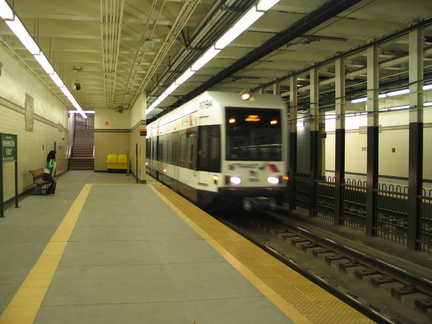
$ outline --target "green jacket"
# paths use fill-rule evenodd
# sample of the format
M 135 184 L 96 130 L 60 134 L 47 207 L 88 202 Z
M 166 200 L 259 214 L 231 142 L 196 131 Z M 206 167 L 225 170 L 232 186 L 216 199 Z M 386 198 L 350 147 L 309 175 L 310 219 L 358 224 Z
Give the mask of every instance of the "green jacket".
M 44 173 L 51 173 L 54 167 L 55 167 L 55 163 L 56 163 L 54 159 L 50 159 L 47 163 L 45 167 Z

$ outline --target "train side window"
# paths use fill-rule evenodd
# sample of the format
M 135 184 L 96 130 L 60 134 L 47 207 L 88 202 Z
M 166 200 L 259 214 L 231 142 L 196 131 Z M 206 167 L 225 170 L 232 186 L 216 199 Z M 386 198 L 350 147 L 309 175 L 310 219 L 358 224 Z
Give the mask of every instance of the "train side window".
M 159 141 L 159 137 L 156 137 L 152 139 L 152 150 L 151 155 L 152 153 L 152 158 L 153 160 L 157 160 L 159 159 L 158 146 Z
M 164 134 L 165 149 L 165 153 L 164 151 L 165 157 L 165 162 L 170 163 L 174 162 L 173 161 L 173 149 L 172 134 L 166 134 L 165 136 Z
M 187 167 L 187 162 L 186 164 L 187 157 L 186 159 L 187 153 L 187 142 L 186 131 L 184 130 L 180 132 L 180 145 L 179 162 L 179 166 L 182 167 Z
M 147 160 L 151 158 L 151 140 L 150 138 L 146 138 L 146 158 Z
M 159 149 L 158 148 L 159 156 L 159 161 L 164 162 L 166 162 L 166 150 L 165 137 L 166 136 L 162 135 L 160 136 L 159 137 L 159 141 L 158 145 Z
M 212 125 L 210 126 L 201 126 L 199 129 L 199 140 L 198 163 L 198 169 L 202 171 L 216 172 L 220 172 L 221 168 L 220 163 L 221 158 L 220 125 Z
M 180 144 L 179 165 L 182 167 L 195 170 L 197 163 L 197 156 L 196 152 L 197 144 L 197 129 L 195 126 L 194 128 L 190 128 L 186 130 L 181 131 L 179 136 L 180 138 Z
M 172 151 L 172 163 L 176 165 L 179 165 L 180 159 L 179 150 L 178 152 L 179 144 L 179 132 L 174 132 L 172 135 L 172 140 L 173 144 Z
M 196 155 L 197 148 L 197 144 L 198 140 L 197 135 L 197 127 L 195 127 L 187 129 L 186 135 L 187 139 L 187 168 L 194 170 L 196 170 L 197 160 L 197 153 Z

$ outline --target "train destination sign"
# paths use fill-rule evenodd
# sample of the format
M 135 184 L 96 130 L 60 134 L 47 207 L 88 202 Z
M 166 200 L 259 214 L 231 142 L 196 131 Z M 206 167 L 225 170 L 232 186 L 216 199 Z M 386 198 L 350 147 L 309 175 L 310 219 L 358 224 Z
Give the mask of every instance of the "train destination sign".
M 2 161 L 5 162 L 12 162 L 17 160 L 17 135 L 7 134 L 1 134 L 1 147 Z

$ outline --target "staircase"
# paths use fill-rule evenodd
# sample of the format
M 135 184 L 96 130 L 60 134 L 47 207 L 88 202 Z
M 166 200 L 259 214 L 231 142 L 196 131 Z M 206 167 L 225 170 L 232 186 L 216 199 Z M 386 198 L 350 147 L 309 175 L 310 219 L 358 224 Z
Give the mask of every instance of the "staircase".
M 79 116 L 75 116 L 75 120 L 74 141 L 71 153 L 69 160 L 69 170 L 94 170 L 94 158 L 93 154 L 94 142 L 94 132 L 93 115 L 89 115 L 87 119 L 82 118 L 79 114 Z

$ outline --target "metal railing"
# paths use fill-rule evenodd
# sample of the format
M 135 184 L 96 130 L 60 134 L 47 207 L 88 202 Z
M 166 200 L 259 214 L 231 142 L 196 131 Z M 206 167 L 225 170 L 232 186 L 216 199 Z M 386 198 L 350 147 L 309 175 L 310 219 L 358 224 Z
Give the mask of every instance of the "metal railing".
M 374 191 L 376 198 L 376 210 L 373 216 L 373 235 L 400 244 L 407 244 L 408 232 L 408 186 L 380 183 Z M 296 190 L 295 195 L 297 211 L 306 213 L 311 216 L 315 216 L 334 223 L 336 209 L 335 206 L 336 202 L 335 191 L 336 186 L 334 177 L 324 177 L 314 180 L 316 198 L 311 196 L 311 180 L 308 174 L 297 174 L 295 178 L 296 182 Z M 341 185 L 343 191 L 341 225 L 349 227 L 362 232 L 366 232 L 367 220 L 367 181 L 346 179 L 345 183 Z M 418 241 L 421 251 L 432 253 L 432 189 L 423 189 L 422 195 L 418 197 L 421 207 Z M 310 203 L 316 200 L 315 207 Z

